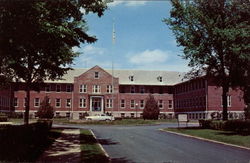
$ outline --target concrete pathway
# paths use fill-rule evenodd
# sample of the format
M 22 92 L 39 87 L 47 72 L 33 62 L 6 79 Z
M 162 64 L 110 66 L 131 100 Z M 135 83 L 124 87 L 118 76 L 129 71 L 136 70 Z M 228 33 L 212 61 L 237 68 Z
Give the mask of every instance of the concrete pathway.
M 64 129 L 62 132 L 62 136 L 55 140 L 55 141 L 49 149 L 43 153 L 43 155 L 39 158 L 37 162 L 64 162 L 64 163 L 68 162 L 72 163 L 76 162 L 80 162 L 80 151 L 81 153 L 80 146 L 80 142 L 79 138 L 80 134 L 80 129 Z

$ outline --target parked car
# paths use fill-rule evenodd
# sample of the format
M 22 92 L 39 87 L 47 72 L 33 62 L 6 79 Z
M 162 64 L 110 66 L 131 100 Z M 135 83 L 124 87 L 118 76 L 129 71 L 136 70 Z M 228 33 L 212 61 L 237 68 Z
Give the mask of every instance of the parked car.
M 86 120 L 101 121 L 110 121 L 114 120 L 114 117 L 113 116 L 109 116 L 105 114 L 101 114 L 101 115 L 90 116 L 86 116 L 85 118 Z

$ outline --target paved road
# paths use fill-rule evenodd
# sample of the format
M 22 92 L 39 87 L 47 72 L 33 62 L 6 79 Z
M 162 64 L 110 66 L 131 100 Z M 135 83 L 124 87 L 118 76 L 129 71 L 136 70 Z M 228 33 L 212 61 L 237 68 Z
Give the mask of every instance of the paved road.
M 150 162 L 183 163 L 250 163 L 250 151 L 241 149 L 203 141 L 176 135 L 164 132 L 157 130 L 160 128 L 164 128 L 174 126 L 177 124 L 164 124 L 166 125 L 148 126 L 87 126 L 83 128 L 91 128 L 111 158 L 112 162 Z

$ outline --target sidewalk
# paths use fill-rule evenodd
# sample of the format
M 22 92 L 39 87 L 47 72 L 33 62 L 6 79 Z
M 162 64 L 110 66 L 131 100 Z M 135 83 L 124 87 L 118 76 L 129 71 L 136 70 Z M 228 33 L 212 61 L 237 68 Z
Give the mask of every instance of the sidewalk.
M 43 155 L 39 158 L 37 162 L 68 162 L 72 163 L 76 162 L 80 162 L 81 153 L 80 146 L 79 135 L 80 137 L 80 129 L 64 129 L 62 132 L 62 136 L 55 140 L 55 141 L 49 149 L 43 153 Z

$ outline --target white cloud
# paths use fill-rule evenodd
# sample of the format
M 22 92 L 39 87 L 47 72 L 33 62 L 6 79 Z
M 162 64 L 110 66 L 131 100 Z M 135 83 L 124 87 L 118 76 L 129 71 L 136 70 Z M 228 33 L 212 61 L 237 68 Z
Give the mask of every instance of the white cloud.
M 152 64 L 156 64 L 165 62 L 167 59 L 169 54 L 167 52 L 157 49 L 153 50 L 146 50 L 142 52 L 136 54 L 132 56 L 128 56 L 129 58 L 129 62 L 133 64 L 139 65 Z
M 138 6 L 143 5 L 148 1 L 136 0 L 115 0 L 112 2 L 108 3 L 109 8 L 110 7 L 113 7 L 123 4 L 126 6 L 133 7 L 134 6 Z
M 77 50 L 77 52 L 80 52 L 86 55 L 100 55 L 104 54 L 105 50 L 104 48 L 95 47 L 91 45 L 88 45 L 84 46 L 84 47 L 80 49 L 81 48 L 76 49 L 78 48 L 74 48 L 73 50 Z

